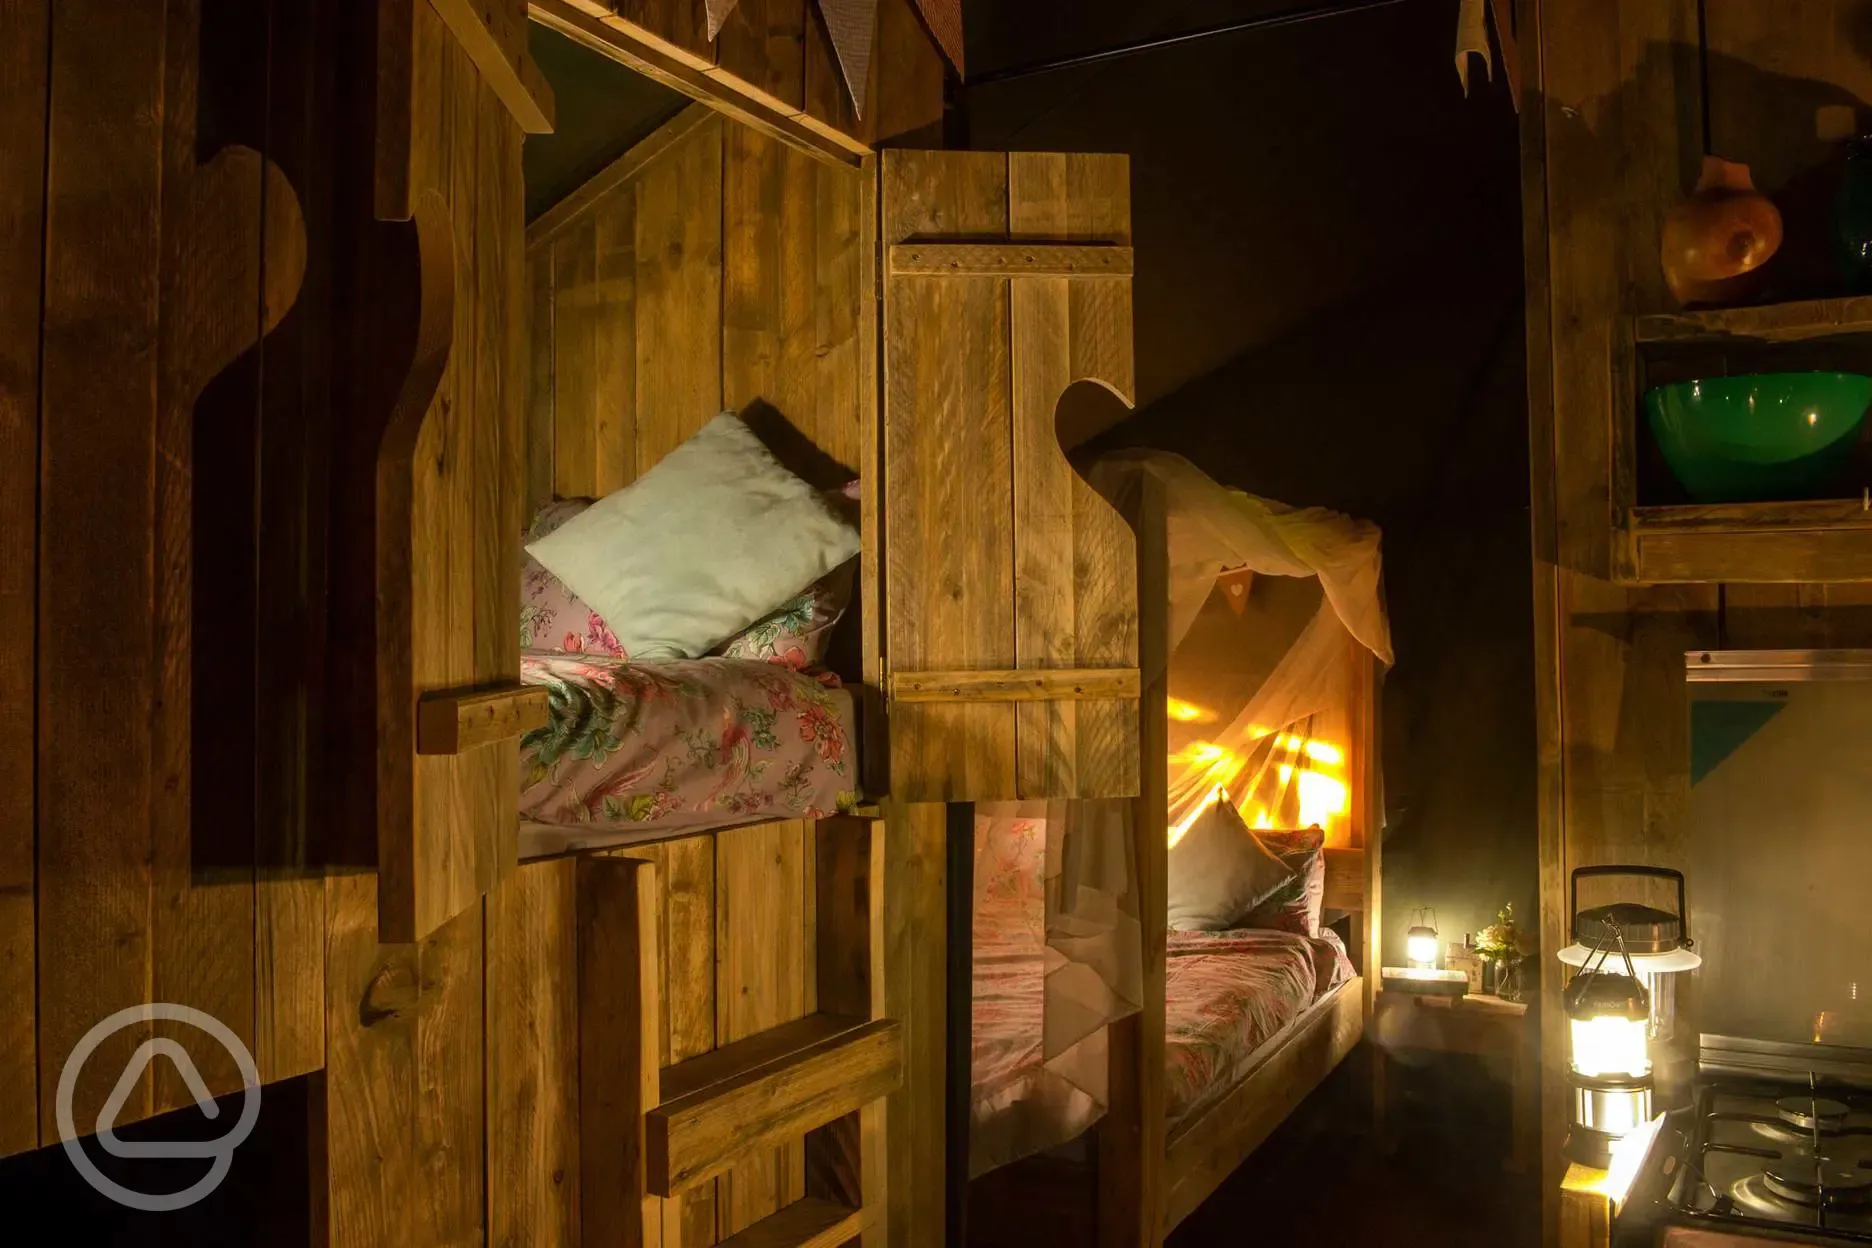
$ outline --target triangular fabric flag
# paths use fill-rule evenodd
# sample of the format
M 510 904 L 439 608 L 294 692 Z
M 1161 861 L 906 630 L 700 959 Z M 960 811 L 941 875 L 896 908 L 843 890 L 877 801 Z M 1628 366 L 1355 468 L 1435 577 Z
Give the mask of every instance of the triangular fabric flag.
M 706 0 L 707 36 L 710 41 L 715 41 L 727 17 L 736 6 L 739 0 Z
M 862 117 L 866 100 L 876 26 L 878 0 L 819 0 L 819 5 L 858 116 Z
M 964 36 L 962 0 L 916 0 L 916 4 L 930 32 L 959 76 L 965 76 L 964 63 Z

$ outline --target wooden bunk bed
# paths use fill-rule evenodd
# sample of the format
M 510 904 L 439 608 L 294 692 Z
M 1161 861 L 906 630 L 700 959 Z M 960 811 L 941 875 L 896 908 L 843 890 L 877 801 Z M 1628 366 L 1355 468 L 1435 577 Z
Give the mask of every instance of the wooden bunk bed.
M 1163 485 L 1146 474 L 1125 509 L 1137 535 L 1140 659 L 1146 676 L 1140 707 L 1141 791 L 1131 805 L 1144 977 L 1141 1010 L 1111 1025 L 1109 1040 L 1109 1108 L 1088 1134 L 1070 1145 L 983 1173 L 971 1183 L 965 1213 L 969 1243 L 990 1245 L 1027 1243 L 1043 1230 L 1050 1240 L 1118 1245 L 1156 1245 L 1214 1191 L 1335 1068 L 1361 1039 L 1373 1014 L 1381 917 L 1377 703 L 1380 664 L 1371 652 L 1348 635 L 1350 693 L 1332 713 L 1314 720 L 1319 737 L 1342 746 L 1345 801 L 1325 843 L 1323 911 L 1344 943 L 1353 973 L 1321 993 L 1236 1065 L 1246 1073 L 1172 1124 L 1166 1098 L 1167 965 L 1173 956 L 1167 923 L 1169 764 L 1181 742 L 1172 736 L 1171 705 L 1185 711 L 1212 683 L 1265 678 L 1269 666 L 1176 662 L 1169 659 L 1168 530 Z M 1294 596 L 1264 612 L 1242 612 L 1248 577 L 1221 578 L 1191 634 L 1209 629 L 1205 654 L 1265 651 L 1271 636 L 1294 633 Z M 952 1068 L 950 1096 L 967 1095 L 968 1070 Z M 951 1141 L 952 1155 L 967 1159 L 970 1150 Z M 966 1110 L 952 1110 L 951 1122 L 968 1122 Z

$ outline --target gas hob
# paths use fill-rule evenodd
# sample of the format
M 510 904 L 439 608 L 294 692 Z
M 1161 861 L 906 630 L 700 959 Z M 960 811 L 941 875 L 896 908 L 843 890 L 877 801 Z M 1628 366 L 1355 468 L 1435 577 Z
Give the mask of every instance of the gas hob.
M 1831 1046 L 1776 1045 L 1705 1036 L 1692 1107 L 1672 1114 L 1646 1157 L 1615 1227 L 1614 1242 L 1621 1247 L 1642 1245 L 1872 1244 L 1872 1052 Z

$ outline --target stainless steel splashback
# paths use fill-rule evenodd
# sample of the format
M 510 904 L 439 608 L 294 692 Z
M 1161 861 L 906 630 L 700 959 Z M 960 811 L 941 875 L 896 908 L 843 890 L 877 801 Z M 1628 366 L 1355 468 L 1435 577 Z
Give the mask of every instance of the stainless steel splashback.
M 1872 651 L 1698 652 L 1689 654 L 1690 789 L 1685 871 L 1690 881 L 1693 922 L 1704 964 L 1685 992 L 1685 1017 L 1702 1031 L 1786 1043 L 1872 1046 Z

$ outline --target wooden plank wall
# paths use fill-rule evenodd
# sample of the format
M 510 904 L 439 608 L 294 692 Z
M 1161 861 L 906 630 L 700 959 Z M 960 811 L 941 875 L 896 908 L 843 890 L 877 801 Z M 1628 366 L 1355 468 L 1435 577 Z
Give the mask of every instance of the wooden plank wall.
M 306 264 L 307 225 L 293 178 L 263 154 L 274 147 L 267 84 L 278 80 L 287 113 L 295 91 L 310 91 L 306 44 L 269 45 L 273 6 L 188 0 L 157 7 L 91 2 L 7 9 L 3 262 L 13 291 L 4 334 L 4 528 L 10 543 L 0 600 L 14 629 L 1 681 L 11 722 L 35 727 L 8 740 L 0 785 L 8 801 L 0 953 L 9 999 L 38 1005 L 10 1011 L 1 1056 L 0 1152 L 29 1147 L 56 1134 L 50 1090 L 77 1039 L 111 1012 L 153 999 L 204 1009 L 228 1023 L 272 1078 L 304 1073 L 323 1060 L 315 975 L 324 928 L 303 863 L 259 803 L 282 798 L 279 773 L 262 775 L 258 742 L 275 736 L 259 716 L 261 684 L 302 681 L 308 661 L 294 653 L 263 671 L 256 658 L 263 615 L 253 549 L 275 546 L 301 520 L 292 505 L 257 513 L 265 451 L 297 423 L 280 399 L 309 368 L 295 327 L 255 349 L 297 303 Z M 104 1044 L 78 1081 L 74 1118 L 89 1125 L 145 1029 L 129 1028 Z M 138 1079 L 119 1122 L 192 1101 L 171 1067 Z M 199 1032 L 169 1027 L 217 1094 L 240 1086 L 234 1060 Z M 279 344 L 277 387 L 261 388 L 262 353 Z M 225 537 L 229 521 L 259 540 L 244 557 Z M 305 176 L 300 154 L 282 134 L 278 155 Z M 266 573 L 291 581 L 302 568 L 287 558 Z M 290 473 L 268 480 L 291 496 Z M 228 64 L 262 67 L 230 78 Z
M 1872 642 L 1872 587 L 1864 584 L 1625 587 L 1610 583 L 1609 434 L 1615 370 L 1632 365 L 1624 316 L 1670 310 L 1656 251 L 1663 215 L 1694 182 L 1704 147 L 1702 120 L 1707 99 L 1710 151 L 1752 163 L 1761 189 L 1795 204 L 1831 153 L 1813 137 L 1816 106 L 1872 102 L 1872 65 L 1849 51 L 1872 11 L 1866 0 L 1811 0 L 1768 8 L 1737 0 L 1709 0 L 1700 49 L 1697 0 L 1520 2 L 1516 14 L 1530 100 L 1522 109 L 1528 272 L 1528 336 L 1540 761 L 1542 949 L 1564 945 L 1566 873 L 1574 866 L 1611 861 L 1682 866 L 1689 781 L 1683 651 L 1697 647 L 1864 646 Z M 1543 1133 L 1548 1233 L 1555 1233 L 1566 1112 L 1560 967 L 1543 960 Z

